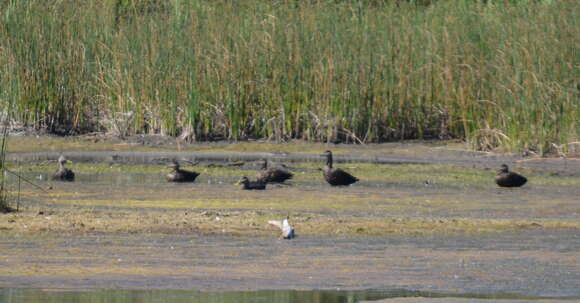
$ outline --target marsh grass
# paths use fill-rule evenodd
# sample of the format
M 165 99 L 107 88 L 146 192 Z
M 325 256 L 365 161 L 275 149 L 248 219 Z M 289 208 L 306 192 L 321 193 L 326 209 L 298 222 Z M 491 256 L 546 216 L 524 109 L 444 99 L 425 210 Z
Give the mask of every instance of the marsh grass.
M 428 7 L 397 1 L 203 1 L 174 0 L 160 8 L 157 1 L 47 1 L 2 1 L 0 23 L 0 84 L 4 91 L 0 95 L 4 110 L 14 114 L 16 122 L 63 134 L 105 130 L 123 136 L 139 133 L 165 134 L 190 139 L 224 138 L 228 139 L 265 138 L 280 140 L 295 138 L 317 141 L 370 142 L 415 138 L 460 138 L 468 140 L 477 149 L 533 150 L 542 153 L 549 152 L 553 143 L 568 149 L 575 145 L 564 145 L 578 140 L 578 63 L 577 48 L 580 32 L 575 1 L 462 1 L 435 1 Z

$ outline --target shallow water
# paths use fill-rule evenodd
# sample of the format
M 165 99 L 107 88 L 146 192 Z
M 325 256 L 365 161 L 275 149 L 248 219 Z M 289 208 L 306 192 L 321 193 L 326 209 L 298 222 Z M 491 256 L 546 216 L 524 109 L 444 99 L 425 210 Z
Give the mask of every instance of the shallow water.
M 260 237 L 174 235 L 102 234 L 71 236 L 44 236 L 40 238 L 16 236 L 0 239 L 0 266 L 9 271 L 11 267 L 15 276 L 0 276 L 0 287 L 22 287 L 58 289 L 192 289 L 208 291 L 326 289 L 401 289 L 452 294 L 478 294 L 487 296 L 509 294 L 538 297 L 580 297 L 580 236 L 573 230 L 531 230 L 524 232 L 482 235 L 476 239 L 467 235 L 449 236 L 321 237 L 301 236 L 292 241 Z
M 517 299 L 534 300 L 547 299 L 543 297 L 535 297 L 506 294 L 494 295 L 466 294 L 462 295 L 401 290 L 362 290 L 356 291 L 322 290 L 305 291 L 291 290 L 273 290 L 226 292 L 207 292 L 180 290 L 88 290 L 84 291 L 36 289 L 0 288 L 0 302 L 5 303 L 27 302 L 32 303 L 49 303 L 53 302 L 66 303 L 103 302 L 113 302 L 122 303 L 129 302 L 152 303 L 170 302 L 207 303 L 352 303 L 364 300 L 377 300 L 391 298 L 407 298 L 412 297 L 433 298 L 468 298 L 491 299 Z M 566 298 L 572 300 L 576 298 Z

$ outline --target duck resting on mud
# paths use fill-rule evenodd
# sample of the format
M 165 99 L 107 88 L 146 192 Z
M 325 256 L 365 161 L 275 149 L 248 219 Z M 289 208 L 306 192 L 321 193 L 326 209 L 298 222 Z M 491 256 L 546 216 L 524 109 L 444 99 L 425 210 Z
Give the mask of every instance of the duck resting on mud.
M 168 167 L 172 168 L 174 170 L 172 172 L 166 175 L 166 180 L 169 182 L 194 182 L 195 180 L 199 175 L 199 173 L 189 171 L 180 169 L 180 167 L 179 163 L 175 160 L 173 160 L 169 165 L 168 163 Z
M 346 186 L 354 183 L 360 180 L 359 179 L 344 171 L 338 168 L 333 168 L 333 160 L 332 153 L 329 149 L 321 155 L 326 157 L 327 161 L 323 169 L 323 174 L 325 179 L 330 185 L 335 186 Z
M 65 155 L 61 155 L 58 159 L 58 163 L 59 167 L 57 171 L 52 175 L 52 179 L 54 180 L 63 181 L 74 181 L 75 177 L 75 175 L 73 171 L 72 170 L 65 167 L 65 163 L 70 162 L 63 156 Z
M 245 176 L 235 183 L 237 185 L 241 185 L 240 189 L 245 190 L 265 190 L 266 188 L 266 184 L 268 183 L 257 181 L 251 181 Z
M 259 172 L 256 177 L 258 182 L 267 183 L 281 183 L 291 178 L 292 180 L 293 174 L 286 170 L 281 168 L 268 168 L 268 162 L 266 158 L 263 161 L 262 171 Z
M 500 169 L 498 173 L 495 178 L 495 183 L 501 187 L 518 187 L 523 186 L 527 182 L 527 178 L 519 174 L 514 172 L 510 172 L 508 167 L 506 164 L 502 164 Z

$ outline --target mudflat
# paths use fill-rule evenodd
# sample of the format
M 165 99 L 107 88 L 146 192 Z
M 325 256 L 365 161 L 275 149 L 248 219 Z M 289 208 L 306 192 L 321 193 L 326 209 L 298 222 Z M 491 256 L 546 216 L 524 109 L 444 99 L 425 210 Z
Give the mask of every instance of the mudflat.
M 449 145 L 415 143 L 366 146 L 358 154 L 353 146 L 307 145 L 302 149 L 308 155 L 331 149 L 346 157 L 335 164 L 362 180 L 350 187 L 332 187 L 325 183 L 319 170 L 323 162 L 293 161 L 287 164 L 296 177 L 287 185 L 268 185 L 267 190 L 259 192 L 242 191 L 232 184 L 243 175 L 254 176 L 259 166 L 251 158 L 234 165 L 230 158 L 215 162 L 184 163 L 182 168 L 202 173 L 194 184 L 169 184 L 162 177 L 169 171 L 163 163 L 126 164 L 122 162 L 76 161 L 70 166 L 78 176 L 74 183 L 48 181 L 55 162 L 33 161 L 12 162 L 10 168 L 38 186 L 20 182 L 11 175 L 6 182 L 15 196 L 19 195 L 19 211 L 0 215 L 0 287 L 88 289 L 116 288 L 131 289 L 192 289 L 214 291 L 277 289 L 300 290 L 327 289 L 401 289 L 458 294 L 513 294 L 566 299 L 580 296 L 580 239 L 578 158 L 545 159 L 470 152 L 455 143 Z M 530 183 L 518 189 L 499 189 L 492 180 L 500 162 L 527 176 Z M 277 155 L 286 146 L 243 143 L 237 152 L 234 145 L 227 145 L 228 151 L 212 150 L 212 153 L 258 153 L 262 156 Z M 289 217 L 298 237 L 291 241 L 279 239 L 279 231 L 267 225 L 267 220 Z M 358 162 L 345 158 L 363 154 L 409 160 L 388 164 Z M 177 153 L 173 147 L 150 152 Z M 8 156 L 17 158 L 24 151 L 19 149 Z M 292 148 L 291 154 L 302 154 Z

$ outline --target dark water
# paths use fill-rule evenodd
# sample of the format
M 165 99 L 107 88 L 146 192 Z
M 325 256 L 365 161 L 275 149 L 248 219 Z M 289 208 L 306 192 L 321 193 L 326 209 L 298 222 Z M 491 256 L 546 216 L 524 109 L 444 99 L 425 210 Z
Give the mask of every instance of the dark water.
M 432 298 L 444 298 L 448 297 L 488 299 L 492 300 L 505 299 L 536 300 L 550 298 L 544 297 L 535 297 L 507 294 L 491 295 L 469 294 L 454 294 L 434 293 L 404 290 L 392 290 L 388 291 L 374 290 L 355 291 L 323 290 L 306 291 L 290 290 L 237 291 L 231 292 L 209 292 L 178 290 L 101 290 L 79 291 L 40 289 L 0 288 L 0 303 L 20 303 L 24 302 L 31 303 L 49 303 L 53 302 L 72 303 L 112 302 L 121 303 L 131 302 L 148 303 L 172 302 L 209 303 L 336 303 L 352 303 L 364 300 L 378 300 L 390 298 L 415 297 Z M 580 298 L 559 298 L 557 299 L 574 301 Z

